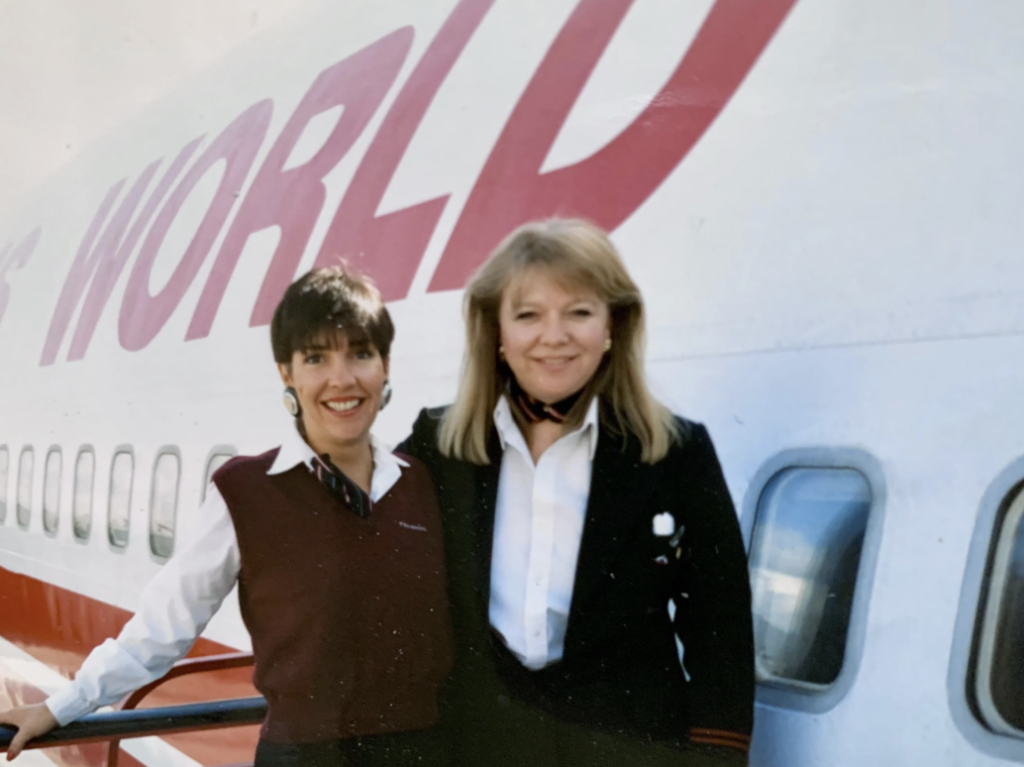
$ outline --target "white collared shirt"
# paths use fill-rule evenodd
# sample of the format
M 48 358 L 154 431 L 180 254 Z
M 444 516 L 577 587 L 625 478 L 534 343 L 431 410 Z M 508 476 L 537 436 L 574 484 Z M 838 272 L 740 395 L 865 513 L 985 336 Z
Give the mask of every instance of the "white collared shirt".
M 102 706 L 112 704 L 136 689 L 163 676 L 179 660 L 184 657 L 237 582 L 240 564 L 237 538 L 226 503 L 215 484 L 211 484 L 199 513 L 200 523 L 191 539 L 146 586 L 140 598 L 139 609 L 115 639 L 108 639 L 91 652 L 71 683 L 47 699 L 45 703 L 62 726 Z M 397 457 L 371 435 L 374 463 L 370 496 L 372 501 L 377 502 L 395 485 L 408 463 Z M 300 464 L 310 467 L 315 453 L 295 430 L 289 430 L 276 458 L 267 473 L 271 475 L 285 472 Z
M 580 428 L 565 435 L 548 448 L 534 465 L 528 445 L 513 417 L 508 400 L 502 396 L 494 410 L 494 419 L 503 450 L 497 499 L 492 553 L 489 619 L 508 647 L 528 669 L 538 669 L 561 660 L 590 488 L 593 460 L 598 438 L 598 405 L 594 399 Z

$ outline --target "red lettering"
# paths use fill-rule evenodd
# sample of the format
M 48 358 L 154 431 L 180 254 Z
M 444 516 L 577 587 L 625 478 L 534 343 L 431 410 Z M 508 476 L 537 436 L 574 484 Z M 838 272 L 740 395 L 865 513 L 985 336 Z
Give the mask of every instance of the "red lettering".
M 254 104 L 237 117 L 213 142 L 193 165 L 163 206 L 144 242 L 127 283 L 119 319 L 119 339 L 123 348 L 132 351 L 140 350 L 149 344 L 173 313 L 194 279 L 222 227 L 249 172 L 268 129 L 273 109 L 271 100 L 267 99 Z M 166 285 L 154 296 L 149 294 L 149 280 L 153 264 L 162 242 L 184 203 L 202 177 L 222 160 L 226 166 L 212 202 L 189 245 Z
M 541 174 L 540 169 L 569 112 L 633 0 L 581 0 L 545 57 L 509 119 L 468 200 L 430 284 L 430 291 L 458 289 L 505 235 L 524 222 L 555 216 L 587 217 L 610 232 L 627 219 L 683 159 L 726 105 L 797 0 L 717 0 L 669 81 L 634 122 L 602 149 L 582 162 Z
M 27 264 L 37 245 L 41 236 L 41 229 L 37 228 L 25 237 L 19 245 L 12 250 L 9 243 L 0 254 L 0 321 L 1 323 L 6 311 L 10 295 L 10 287 L 6 280 L 7 274 L 13 269 L 21 269 Z
M 197 144 L 197 140 L 185 147 L 167 172 L 125 238 L 125 232 L 143 194 L 162 160 L 151 163 L 138 178 L 107 225 L 94 249 L 94 243 L 125 181 L 121 180 L 113 185 L 102 202 L 81 243 L 57 303 L 44 346 L 40 365 L 47 366 L 54 362 L 76 309 L 87 287 L 89 291 L 82 309 L 68 356 L 69 360 L 82 359 L 103 309 L 126 262 L 145 226 L 172 182 Z
M 280 227 L 280 238 L 253 310 L 251 325 L 267 324 L 276 305 L 288 284 L 292 281 L 325 200 L 326 190 L 322 180 L 346 154 L 365 128 L 397 76 L 412 44 L 412 28 L 402 28 L 323 71 L 300 102 L 260 168 L 226 236 L 187 331 L 186 341 L 207 336 L 244 246 L 250 235 L 272 226 Z M 284 171 L 284 166 L 308 123 L 316 116 L 338 106 L 345 107 L 342 115 L 329 137 L 313 158 L 303 165 Z
M 377 217 L 376 211 L 403 155 L 442 83 L 495 0 L 461 0 L 434 39 L 394 102 L 360 165 L 335 214 L 317 258 L 315 266 L 328 266 L 342 256 L 374 279 L 386 301 L 405 297 L 433 231 L 448 199 L 447 195 Z

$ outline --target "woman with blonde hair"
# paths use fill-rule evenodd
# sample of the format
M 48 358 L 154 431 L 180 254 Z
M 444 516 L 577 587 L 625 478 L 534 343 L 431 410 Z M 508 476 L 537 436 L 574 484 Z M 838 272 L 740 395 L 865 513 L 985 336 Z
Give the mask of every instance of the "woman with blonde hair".
M 674 416 L 650 394 L 643 372 L 644 313 L 641 295 L 605 233 L 583 220 L 555 220 L 524 225 L 503 241 L 466 287 L 465 302 L 467 349 L 458 396 L 449 408 L 422 412 L 402 450 L 426 463 L 437 486 L 444 525 L 456 650 L 456 669 L 447 689 L 447 722 L 455 730 L 460 764 L 504 765 L 745 764 L 753 721 L 754 669 L 750 595 L 745 553 L 736 515 L 710 438 L 704 426 Z

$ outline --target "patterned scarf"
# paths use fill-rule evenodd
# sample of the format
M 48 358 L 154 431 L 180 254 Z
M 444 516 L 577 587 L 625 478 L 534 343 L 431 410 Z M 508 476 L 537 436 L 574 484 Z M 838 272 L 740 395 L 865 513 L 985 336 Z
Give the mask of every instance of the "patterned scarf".
M 545 403 L 531 396 L 524 391 L 513 376 L 509 378 L 508 392 L 510 401 L 527 423 L 535 423 L 545 420 L 549 420 L 559 424 L 564 423 L 569 412 L 582 395 L 582 389 L 566 398 L 551 404 Z
M 344 474 L 330 459 L 327 453 L 313 458 L 311 468 L 318 479 L 331 493 L 338 500 L 363 519 L 368 519 L 372 510 L 372 501 L 369 495 L 356 483 Z

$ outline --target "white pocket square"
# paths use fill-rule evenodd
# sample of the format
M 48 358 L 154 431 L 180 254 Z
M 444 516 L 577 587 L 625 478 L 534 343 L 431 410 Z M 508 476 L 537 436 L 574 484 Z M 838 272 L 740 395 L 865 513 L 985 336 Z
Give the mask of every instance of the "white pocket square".
M 660 537 L 667 537 L 672 536 L 676 529 L 675 520 L 672 514 L 666 511 L 653 517 L 653 535 Z

